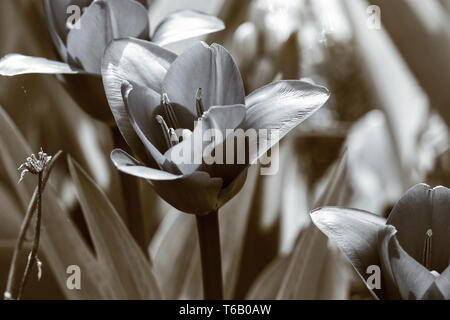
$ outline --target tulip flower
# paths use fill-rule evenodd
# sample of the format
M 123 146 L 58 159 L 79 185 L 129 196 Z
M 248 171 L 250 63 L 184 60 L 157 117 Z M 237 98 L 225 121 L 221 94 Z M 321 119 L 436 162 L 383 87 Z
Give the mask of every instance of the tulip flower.
M 114 150 L 111 155 L 112 160 L 119 171 L 148 180 L 159 195 L 175 208 L 187 213 L 196 214 L 202 264 L 204 298 L 209 299 L 221 299 L 223 294 L 218 216 L 218 209 L 235 195 L 242 187 L 246 179 L 246 167 L 255 161 L 290 131 L 321 107 L 329 97 L 327 89 L 302 81 L 278 81 L 261 88 L 246 97 L 240 73 L 233 59 L 226 49 L 216 44 L 209 46 L 202 41 L 178 56 L 149 42 L 132 39 L 120 39 L 112 42 L 105 52 L 102 68 L 102 73 L 106 94 L 119 129 L 130 147 L 141 161 L 118 149 Z M 262 148 L 246 149 L 256 141 L 250 139 L 231 151 L 245 150 L 246 162 L 205 161 L 204 149 L 209 147 L 202 138 L 205 131 L 212 130 L 218 134 L 214 136 L 214 151 L 218 154 L 218 147 L 226 145 L 234 129 L 251 130 L 267 130 L 271 132 L 262 138 L 266 142 Z M 175 161 L 174 156 L 182 154 L 186 156 L 187 162 Z M 230 149 L 225 151 L 215 159 L 222 160 L 229 155 Z M 195 159 L 198 153 L 201 159 Z
M 246 97 L 240 73 L 232 58 L 225 48 L 216 44 L 209 46 L 201 41 L 177 57 L 172 53 L 151 43 L 132 39 L 121 39 L 113 42 L 106 50 L 102 68 L 105 90 L 118 126 L 129 145 L 141 161 L 135 159 L 121 150 L 113 151 L 111 157 L 117 168 L 126 173 L 149 180 L 160 196 L 173 206 L 183 212 L 202 215 L 217 210 L 237 193 L 245 180 L 245 164 L 180 164 L 170 158 L 191 143 L 195 149 L 204 145 L 192 143 L 198 130 L 215 129 L 222 133 L 222 141 L 216 141 L 216 146 L 225 141 L 228 129 L 278 130 L 281 134 L 276 139 L 272 137 L 265 147 L 253 152 L 246 150 L 249 160 L 246 165 L 253 163 L 290 131 L 321 107 L 329 97 L 328 89 L 305 82 L 293 80 L 274 82 L 255 91 Z M 191 133 L 188 138 L 176 135 L 175 130 Z M 177 141 L 173 145 L 172 138 Z
M 11 76 L 34 73 L 64 75 L 62 79 L 68 90 L 82 108 L 97 119 L 113 123 L 102 85 L 100 70 L 104 50 L 111 40 L 126 37 L 133 37 L 142 39 L 151 40 L 156 44 L 162 46 L 224 29 L 223 22 L 219 19 L 200 12 L 189 10 L 179 11 L 171 14 L 160 23 L 151 35 L 148 18 L 147 1 L 143 0 L 43 0 L 49 30 L 54 44 L 62 61 L 54 61 L 39 57 L 24 56 L 19 54 L 9 54 L 0 60 L 0 75 Z
M 437 187 L 433 189 L 424 184 L 419 184 L 409 190 L 398 202 L 392 210 L 387 220 L 375 215 L 359 210 L 329 207 L 315 210 L 310 214 L 317 227 L 336 243 L 368 286 L 375 298 L 382 299 L 450 299 L 450 189 L 443 187 Z M 369 278 L 375 276 L 377 267 L 380 272 L 380 282 L 378 287 L 371 282 Z

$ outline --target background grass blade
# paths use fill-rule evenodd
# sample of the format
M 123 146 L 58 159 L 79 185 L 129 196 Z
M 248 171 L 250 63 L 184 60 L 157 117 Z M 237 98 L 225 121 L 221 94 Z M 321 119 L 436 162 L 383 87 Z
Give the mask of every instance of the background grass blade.
M 73 223 L 66 209 L 57 198 L 50 178 L 43 196 L 43 217 L 42 248 L 49 264 L 43 266 L 52 270 L 57 282 L 65 296 L 70 299 L 100 299 L 109 297 L 102 289 L 102 273 L 98 271 L 96 259 Z M 15 197 L 21 202 L 21 214 L 20 219 L 22 219 L 35 188 L 37 182 L 30 176 L 25 178 L 21 184 L 17 184 L 18 176 L 17 168 L 32 151 L 14 124 L 4 110 L 0 107 L 0 166 L 4 169 L 5 181 L 15 193 Z M 69 265 L 78 265 L 82 271 L 82 290 L 68 290 L 66 286 L 67 277 L 66 270 Z
M 299 233 L 293 249 L 288 255 L 282 255 L 264 270 L 252 287 L 247 295 L 247 299 L 346 299 L 348 288 L 348 280 L 347 267 L 340 253 L 335 248 L 330 246 L 325 235 L 320 232 L 314 224 L 310 224 Z M 318 207 L 332 203 L 336 205 L 342 205 L 342 189 L 346 184 L 347 161 L 346 152 L 338 160 L 326 178 L 327 184 L 316 202 L 313 206 Z
M 104 193 L 74 160 L 69 157 L 68 161 L 71 175 L 75 184 L 81 205 L 97 255 L 98 261 L 109 278 L 109 282 L 114 293 L 114 298 L 123 299 L 157 299 L 161 297 L 157 283 L 153 275 L 151 264 L 135 241 L 111 203 Z

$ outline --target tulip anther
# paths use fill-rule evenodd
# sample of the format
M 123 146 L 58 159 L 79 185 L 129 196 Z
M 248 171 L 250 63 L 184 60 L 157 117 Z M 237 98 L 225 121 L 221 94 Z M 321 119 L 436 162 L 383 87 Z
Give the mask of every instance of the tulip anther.
M 158 115 L 155 117 L 156 121 L 160 124 L 166 143 L 168 148 L 172 148 L 170 147 L 172 146 L 170 137 L 169 128 L 164 119 L 161 115 Z
M 175 146 L 176 145 L 180 142 L 179 139 L 178 135 L 177 135 L 175 130 L 172 128 L 169 129 L 170 144 L 171 146 Z
M 204 108 L 202 100 L 202 88 L 199 88 L 196 93 L 196 106 L 197 114 L 198 118 L 201 118 L 204 112 Z
M 169 127 L 174 129 L 178 129 L 180 128 L 178 120 L 174 111 L 171 103 L 167 94 L 163 92 L 161 99 L 161 103 L 169 123 Z

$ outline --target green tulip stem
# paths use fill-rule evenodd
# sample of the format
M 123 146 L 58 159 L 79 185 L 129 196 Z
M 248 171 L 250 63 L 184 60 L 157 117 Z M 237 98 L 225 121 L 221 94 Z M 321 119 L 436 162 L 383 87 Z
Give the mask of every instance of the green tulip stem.
M 41 182 L 40 188 L 38 184 L 35 190 L 32 197 L 27 209 L 24 220 L 23 220 L 19 234 L 14 250 L 8 277 L 5 293 L 5 299 L 13 299 L 13 287 L 16 282 L 16 279 L 19 267 L 18 261 L 19 255 L 23 247 L 25 241 L 25 237 L 32 218 L 36 209 L 36 208 L 40 206 L 41 198 L 42 193 L 48 180 L 54 165 L 61 155 L 63 151 L 58 151 L 52 159 L 48 165 L 46 170 L 44 171 L 42 179 L 38 177 Z
M 147 256 L 147 245 L 144 226 L 145 226 L 143 219 L 140 200 L 140 194 L 138 180 L 136 177 L 120 172 L 119 173 L 120 182 L 126 213 L 125 222 L 134 238 Z M 128 147 L 117 127 L 111 129 L 115 147 L 130 152 Z
M 42 172 L 39 172 L 38 177 L 38 185 L 37 208 L 37 213 L 33 245 L 32 250 L 28 258 L 27 264 L 20 285 L 17 297 L 17 301 L 21 299 L 24 289 L 30 277 L 31 272 L 33 269 L 34 264 L 38 263 L 37 255 L 38 253 L 40 241 L 41 226 L 42 214 L 42 184 L 43 186 Z
M 197 228 L 201 254 L 202 269 L 203 283 L 204 299 L 209 300 L 219 300 L 223 299 L 222 269 L 221 260 L 221 252 L 219 226 L 218 215 L 218 211 L 214 211 L 204 216 L 196 215 L 197 223 Z

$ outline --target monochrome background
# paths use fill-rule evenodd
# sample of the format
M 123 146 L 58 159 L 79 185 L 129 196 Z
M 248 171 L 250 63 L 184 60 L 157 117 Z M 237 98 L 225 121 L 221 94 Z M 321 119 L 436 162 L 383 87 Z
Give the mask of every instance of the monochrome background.
M 228 28 L 204 38 L 208 43 L 219 42 L 231 52 L 241 71 L 247 93 L 276 79 L 294 79 L 307 78 L 330 89 L 331 96 L 326 105 L 283 140 L 280 145 L 280 171 L 274 176 L 261 176 L 257 167 L 250 167 L 245 187 L 220 212 L 223 271 L 225 282 L 225 298 L 276 299 L 371 299 L 368 290 L 339 250 L 312 224 L 309 213 L 323 200 L 325 188 L 332 183 L 335 191 L 326 204 L 358 208 L 386 217 L 393 206 L 408 189 L 417 183 L 450 186 L 450 151 L 449 147 L 450 103 L 450 0 L 440 0 L 297 0 L 149 0 L 151 26 L 155 26 L 169 13 L 179 9 L 193 8 L 220 17 Z M 55 76 L 46 75 L 26 75 L 8 78 L 0 76 L 0 104 L 35 153 L 42 146 L 47 153 L 54 154 L 61 149 L 75 159 L 103 190 L 121 217 L 126 218 L 118 174 L 109 157 L 114 144 L 109 128 L 83 111 Z M 180 213 L 158 197 L 149 184 L 140 179 L 139 190 L 146 232 L 145 237 L 155 274 L 166 299 L 202 299 L 200 265 L 195 222 L 190 215 Z M 37 0 L 1 0 L 0 5 L 0 57 L 12 52 L 58 60 L 43 15 L 41 2 Z M 29 195 L 9 179 L 9 170 L 15 170 L 21 163 L 8 163 L 12 151 L 2 142 L 0 146 L 0 291 L 5 286 L 13 250 Z M 33 274 L 24 296 L 28 299 L 99 299 L 89 291 L 90 283 L 83 279 L 81 290 L 70 290 L 61 281 L 68 265 L 52 264 L 52 244 L 44 241 L 42 245 L 43 276 L 39 282 Z M 44 202 L 43 213 L 48 219 L 67 214 L 88 246 L 92 246 L 88 226 L 83 215 L 66 160 L 58 162 L 52 174 L 48 198 L 53 198 L 64 211 L 55 212 Z M 68 260 L 78 247 L 77 243 L 59 243 Z M 96 280 L 95 270 L 80 265 L 82 277 Z M 275 270 L 284 263 L 292 267 L 282 274 Z M 279 288 L 275 296 L 270 287 Z M 44 224 L 43 233 L 52 226 Z M 21 263 L 26 264 L 25 252 Z

